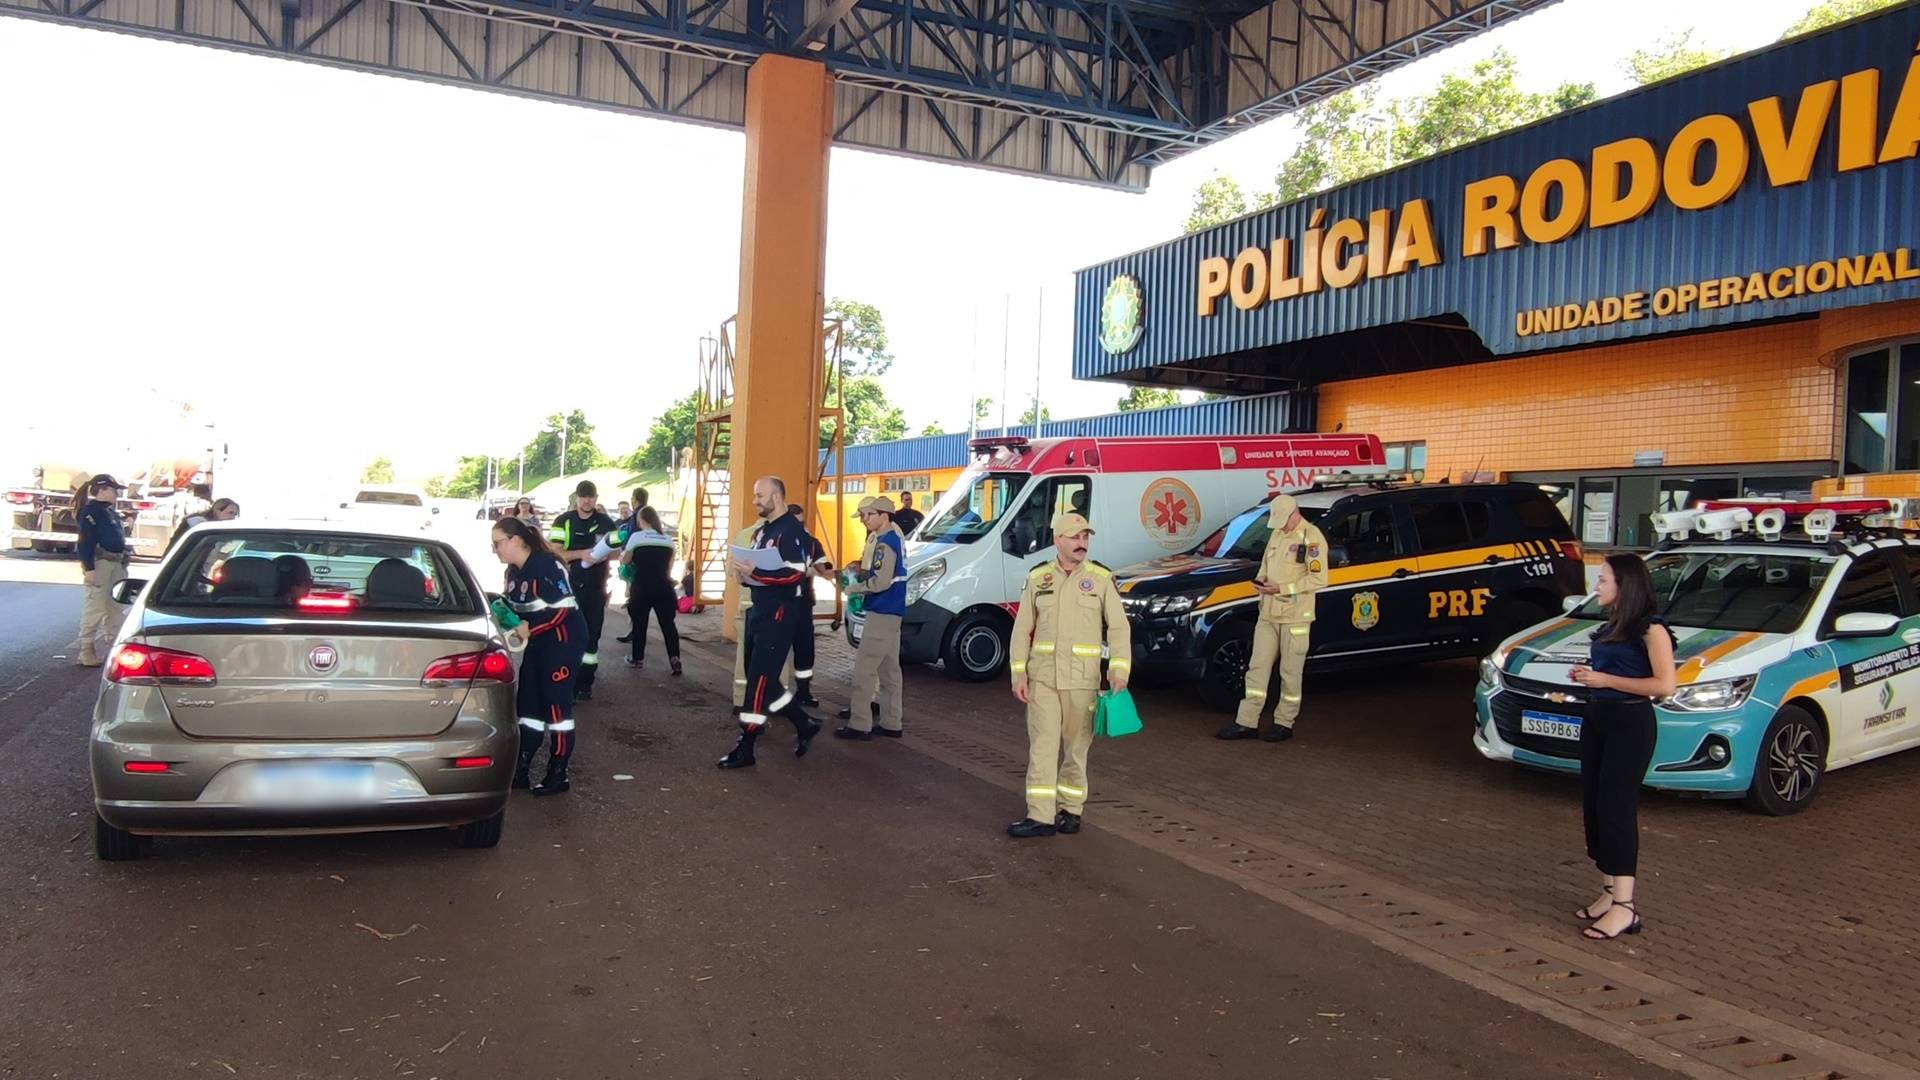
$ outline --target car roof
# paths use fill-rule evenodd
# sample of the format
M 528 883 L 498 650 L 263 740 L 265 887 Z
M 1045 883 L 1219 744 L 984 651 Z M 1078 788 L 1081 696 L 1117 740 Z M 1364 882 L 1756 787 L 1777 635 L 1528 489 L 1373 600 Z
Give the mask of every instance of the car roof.
M 374 539 L 389 539 L 449 546 L 443 538 L 404 528 L 385 529 L 356 522 L 248 520 L 237 519 L 228 521 L 207 521 L 194 527 L 193 534 L 241 533 L 262 534 L 303 534 Z
M 1329 508 L 1345 499 L 1367 496 L 1393 496 L 1410 497 L 1418 495 L 1450 494 L 1458 495 L 1547 497 L 1536 486 L 1520 483 L 1494 483 L 1490 484 L 1395 484 L 1382 487 L 1360 484 L 1330 487 L 1293 493 L 1298 505 L 1310 508 Z

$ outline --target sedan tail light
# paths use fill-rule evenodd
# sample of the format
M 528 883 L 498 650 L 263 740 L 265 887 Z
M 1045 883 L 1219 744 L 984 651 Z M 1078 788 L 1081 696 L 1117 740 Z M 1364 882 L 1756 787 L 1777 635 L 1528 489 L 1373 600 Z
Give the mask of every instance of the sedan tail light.
M 496 646 L 481 651 L 438 658 L 429 665 L 422 677 L 422 685 L 480 681 L 510 683 L 515 679 L 510 655 L 503 649 Z
M 1559 545 L 1564 556 L 1569 559 L 1577 561 L 1583 561 L 1584 555 L 1580 543 L 1573 541 L 1560 541 Z
M 7 502 L 16 505 L 31 505 L 34 500 L 33 493 L 28 491 L 7 491 Z
M 127 642 L 117 646 L 105 668 L 105 676 L 109 682 L 137 685 L 213 685 L 216 680 L 215 670 L 210 661 L 199 655 L 156 647 L 135 642 Z

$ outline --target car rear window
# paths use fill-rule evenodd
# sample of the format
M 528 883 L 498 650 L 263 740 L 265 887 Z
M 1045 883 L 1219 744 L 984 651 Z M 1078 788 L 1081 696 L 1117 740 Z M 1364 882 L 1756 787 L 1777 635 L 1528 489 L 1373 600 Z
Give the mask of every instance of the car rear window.
M 292 531 L 188 533 L 187 547 L 170 565 L 152 602 L 157 607 L 237 607 L 319 612 L 360 610 L 477 615 L 481 607 L 450 552 L 441 545 L 398 538 L 365 537 Z
M 363 491 L 356 496 L 355 503 L 410 507 L 420 507 L 424 505 L 421 497 L 409 493 L 393 492 Z

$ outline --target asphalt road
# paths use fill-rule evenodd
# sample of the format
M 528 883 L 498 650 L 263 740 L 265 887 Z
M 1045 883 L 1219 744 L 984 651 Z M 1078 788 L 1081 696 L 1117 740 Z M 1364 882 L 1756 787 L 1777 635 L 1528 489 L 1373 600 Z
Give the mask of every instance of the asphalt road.
M 732 739 L 721 691 L 731 674 L 690 656 L 687 679 L 610 668 L 597 701 L 582 707 L 574 793 L 554 800 L 516 797 L 498 850 L 460 852 L 440 833 L 289 839 L 160 840 L 141 863 L 94 862 L 84 746 L 96 675 L 56 658 L 73 638 L 78 588 L 14 582 L 0 583 L 0 831 L 13 840 L 0 890 L 0 1077 L 629 1077 L 1386 1077 L 1658 1077 L 1668 1073 L 1100 830 L 1019 845 L 1000 834 L 1019 809 L 997 790 L 897 743 L 845 744 L 823 737 L 806 761 L 792 758 L 790 731 L 769 734 L 758 769 L 726 775 L 711 765 Z

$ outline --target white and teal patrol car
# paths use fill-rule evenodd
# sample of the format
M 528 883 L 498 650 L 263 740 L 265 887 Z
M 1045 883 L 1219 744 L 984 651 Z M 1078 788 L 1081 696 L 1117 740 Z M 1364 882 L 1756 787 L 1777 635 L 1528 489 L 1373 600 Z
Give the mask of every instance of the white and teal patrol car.
M 1657 703 L 1658 741 L 1645 782 L 1648 787 L 1711 797 L 1745 797 L 1754 808 L 1773 815 L 1795 814 L 1812 802 L 1826 772 L 1920 745 L 1920 533 L 1920 502 L 1860 498 L 1797 503 L 1751 500 L 1703 503 L 1698 509 L 1654 516 L 1661 547 L 1647 558 L 1663 617 L 1677 637 L 1677 693 Z M 1587 663 L 1591 636 L 1605 619 L 1595 598 L 1568 599 L 1568 613 L 1507 638 L 1481 665 L 1474 744 L 1485 757 L 1576 774 L 1587 690 L 1568 679 L 1569 668 Z

